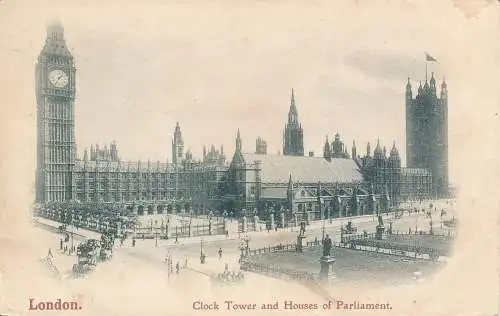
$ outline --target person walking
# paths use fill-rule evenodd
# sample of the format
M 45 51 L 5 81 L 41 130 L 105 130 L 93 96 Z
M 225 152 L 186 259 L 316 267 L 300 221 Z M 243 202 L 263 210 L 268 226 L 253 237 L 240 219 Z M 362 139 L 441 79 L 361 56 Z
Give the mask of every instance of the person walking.
M 180 264 L 179 266 L 179 261 L 177 261 L 176 266 L 176 273 L 179 274 Z
M 222 254 L 223 252 L 221 248 L 220 247 L 218 252 L 219 256 L 219 260 L 220 259 L 222 258 Z

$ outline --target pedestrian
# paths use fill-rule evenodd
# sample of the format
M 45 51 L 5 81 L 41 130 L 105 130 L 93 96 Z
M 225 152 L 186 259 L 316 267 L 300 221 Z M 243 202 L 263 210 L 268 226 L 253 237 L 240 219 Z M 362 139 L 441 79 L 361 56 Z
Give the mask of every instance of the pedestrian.
M 222 258 L 222 254 L 223 252 L 221 248 L 220 247 L 218 252 L 219 256 L 219 260 L 220 259 Z
M 184 263 L 184 268 L 187 268 L 188 262 L 188 258 L 186 255 Z
M 176 267 L 176 272 L 178 275 L 180 267 L 180 266 L 178 261 L 177 260 Z
M 64 249 L 63 248 L 63 240 L 61 237 L 60 242 L 60 250 Z
M 176 235 L 175 239 L 175 243 L 178 243 L 178 235 Z
M 49 248 L 48 252 L 47 257 L 53 258 L 52 251 L 51 253 L 51 248 Z
M 132 240 L 132 245 L 134 248 L 136 244 L 136 240 L 134 237 Z

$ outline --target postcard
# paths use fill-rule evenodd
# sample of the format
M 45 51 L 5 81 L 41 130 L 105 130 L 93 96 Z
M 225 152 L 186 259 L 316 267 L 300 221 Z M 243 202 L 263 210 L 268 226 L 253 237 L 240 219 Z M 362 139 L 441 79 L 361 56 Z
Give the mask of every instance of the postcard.
M 498 1 L 167 1 L 1 0 L 0 5 L 1 116 L 0 315 L 383 315 L 494 315 L 498 313 L 499 113 L 500 48 L 498 41 Z

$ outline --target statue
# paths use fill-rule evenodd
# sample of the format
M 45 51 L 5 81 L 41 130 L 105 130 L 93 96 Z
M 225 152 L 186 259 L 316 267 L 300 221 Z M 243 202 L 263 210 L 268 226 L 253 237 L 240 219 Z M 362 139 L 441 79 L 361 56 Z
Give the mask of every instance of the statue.
M 331 256 L 332 241 L 328 234 L 327 234 L 324 239 L 323 242 L 323 256 Z
M 378 225 L 381 227 L 385 226 L 384 225 L 383 220 L 381 215 L 378 215 Z
M 306 230 L 305 225 L 306 227 L 305 222 L 301 222 L 300 225 L 300 230 L 299 235 L 302 236 L 303 236 Z

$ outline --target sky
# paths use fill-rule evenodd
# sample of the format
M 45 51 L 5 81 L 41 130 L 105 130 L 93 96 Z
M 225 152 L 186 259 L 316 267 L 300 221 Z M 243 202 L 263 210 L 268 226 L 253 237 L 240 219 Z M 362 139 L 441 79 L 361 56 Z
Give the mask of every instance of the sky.
M 42 0 L 35 3 L 21 0 L 14 3 L 7 1 L 0 12 L 1 55 L 12 75 L 1 77 L 8 96 L 5 100 L 14 107 L 6 114 L 14 115 L 7 128 L 23 128 L 23 153 L 34 158 L 36 137 L 36 105 L 34 85 L 34 70 L 36 59 L 44 43 L 47 23 L 56 19 L 64 25 L 66 41 L 74 56 L 77 69 L 76 136 L 79 157 L 93 143 L 106 144 L 116 139 L 121 160 L 171 160 L 171 143 L 176 122 L 180 123 L 186 148 L 197 158 L 201 157 L 203 145 L 223 146 L 229 159 L 234 151 L 236 131 L 240 128 L 244 152 L 254 152 L 256 138 L 260 136 L 267 141 L 270 155 L 282 150 L 282 136 L 290 103 L 290 92 L 294 88 L 299 117 L 304 130 L 305 152 L 314 151 L 316 156 L 321 155 L 326 135 L 332 140 L 337 131 L 348 146 L 355 140 L 360 153 L 365 153 L 367 141 L 374 147 L 377 140 L 389 148 L 395 142 L 405 164 L 405 126 L 404 91 L 409 76 L 415 91 L 419 80 L 425 81 L 425 51 L 436 58 L 438 63 L 428 63 L 429 73 L 434 72 L 439 84 L 446 77 L 449 93 L 449 133 L 450 169 L 460 169 L 460 154 L 470 149 L 463 139 L 475 129 L 464 127 L 464 122 L 475 119 L 470 114 L 471 107 L 478 107 L 478 95 L 492 100 L 496 95 L 487 96 L 471 90 L 481 79 L 482 87 L 499 78 L 487 71 L 496 52 L 483 49 L 489 29 L 496 26 L 496 15 L 486 8 L 475 17 L 467 16 L 449 1 L 316 1 L 308 2 L 276 1 L 185 1 L 103 2 Z M 478 151 L 478 141 L 470 139 Z

